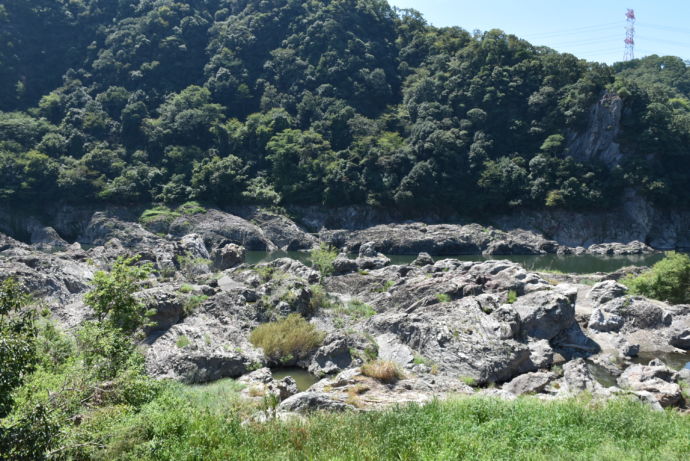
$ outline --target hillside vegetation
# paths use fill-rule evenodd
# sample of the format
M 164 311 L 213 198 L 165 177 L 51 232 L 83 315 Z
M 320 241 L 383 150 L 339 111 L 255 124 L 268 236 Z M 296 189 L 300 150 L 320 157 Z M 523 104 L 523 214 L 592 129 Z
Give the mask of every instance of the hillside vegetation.
M 426 212 L 476 214 L 489 206 L 493 213 L 518 208 L 602 209 L 616 206 L 625 187 L 633 187 L 658 206 L 686 207 L 690 196 L 690 71 L 680 58 L 655 56 L 611 66 L 589 62 L 534 45 L 499 30 L 472 34 L 460 28 L 435 28 L 416 11 L 392 9 L 384 0 L 15 0 L 0 4 L 0 200 L 6 204 L 43 205 L 59 199 L 74 203 L 182 203 L 192 199 L 221 206 L 245 203 L 265 205 L 366 205 L 394 207 L 408 214 Z M 624 155 L 614 165 L 569 156 L 572 137 L 586 129 L 596 103 L 616 104 L 622 101 L 619 141 Z

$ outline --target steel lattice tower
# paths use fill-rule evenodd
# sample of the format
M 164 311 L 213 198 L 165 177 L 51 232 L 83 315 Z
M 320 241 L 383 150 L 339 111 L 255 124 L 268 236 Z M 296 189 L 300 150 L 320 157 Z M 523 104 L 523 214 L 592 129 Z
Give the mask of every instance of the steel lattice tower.
M 635 31 L 635 22 L 636 18 L 635 13 L 633 9 L 628 9 L 626 13 L 627 22 L 626 29 L 625 48 L 624 57 L 624 61 L 628 61 L 634 59 L 634 47 L 635 43 L 634 39 Z

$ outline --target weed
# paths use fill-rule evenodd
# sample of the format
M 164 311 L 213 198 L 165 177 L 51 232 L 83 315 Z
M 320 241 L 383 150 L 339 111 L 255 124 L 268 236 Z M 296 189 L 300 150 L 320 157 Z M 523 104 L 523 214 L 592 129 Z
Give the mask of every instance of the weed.
M 250 335 L 250 340 L 253 345 L 262 348 L 266 356 L 275 361 L 290 356 L 298 358 L 303 358 L 310 352 L 320 346 L 325 335 L 316 329 L 316 327 L 298 314 L 291 314 L 286 318 L 280 321 L 263 324 L 252 331 Z
M 402 371 L 396 363 L 390 361 L 378 360 L 366 363 L 361 368 L 361 370 L 363 375 L 373 378 L 385 383 L 391 383 L 404 378 L 404 375 Z

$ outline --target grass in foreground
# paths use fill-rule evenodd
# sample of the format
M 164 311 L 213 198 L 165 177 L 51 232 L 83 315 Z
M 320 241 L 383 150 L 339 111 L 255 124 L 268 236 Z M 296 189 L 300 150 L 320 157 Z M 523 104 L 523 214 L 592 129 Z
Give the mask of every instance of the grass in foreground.
M 654 412 L 638 403 L 623 400 L 597 405 L 583 400 L 546 403 L 530 398 L 509 402 L 480 398 L 464 398 L 447 402 L 436 402 L 424 407 L 412 406 L 381 412 L 337 414 L 316 414 L 303 421 L 242 424 L 244 409 L 232 403 L 232 391 L 217 386 L 209 388 L 190 388 L 175 385 L 137 413 L 119 414 L 114 419 L 95 418 L 89 423 L 107 431 L 106 448 L 94 454 L 96 459 L 161 460 L 434 460 L 686 460 L 690 451 L 690 418 L 674 412 Z

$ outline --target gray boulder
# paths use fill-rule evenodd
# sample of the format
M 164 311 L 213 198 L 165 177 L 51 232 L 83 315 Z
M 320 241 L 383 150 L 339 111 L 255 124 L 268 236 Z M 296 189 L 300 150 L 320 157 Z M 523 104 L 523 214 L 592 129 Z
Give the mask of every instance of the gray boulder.
M 277 411 L 284 412 L 307 413 L 320 410 L 329 411 L 336 411 L 355 410 L 355 407 L 333 399 L 326 392 L 303 392 L 292 396 L 281 402 Z
M 620 316 L 613 313 L 607 312 L 600 308 L 595 308 L 592 312 L 588 324 L 588 328 L 594 330 L 602 332 L 611 332 L 620 330 L 624 323 L 624 319 Z
M 207 212 L 190 215 L 181 216 L 171 222 L 169 232 L 173 235 L 179 237 L 193 232 L 201 235 L 207 248 L 215 248 L 231 243 L 242 246 L 249 250 L 270 251 L 278 248 L 270 241 L 259 227 L 239 217 L 217 210 L 208 210 Z
M 577 394 L 584 391 L 593 392 L 598 391 L 602 387 L 595 379 L 591 373 L 586 363 L 583 359 L 579 358 L 569 361 L 563 365 L 563 383 L 564 381 L 563 392 L 571 394 Z
M 686 350 L 690 350 L 690 325 L 679 325 L 672 330 L 670 340 L 670 344 L 675 347 Z
M 596 283 L 592 288 L 589 294 L 589 298 L 596 304 L 603 304 L 616 298 L 624 296 L 628 292 L 628 288 L 611 280 Z
M 412 265 L 420 267 L 426 266 L 435 264 L 433 259 L 429 254 L 425 252 L 421 252 L 412 263 Z
M 243 263 L 245 261 L 246 253 L 244 247 L 231 243 L 214 249 L 210 254 L 214 267 L 219 270 L 225 270 L 236 266 Z
M 530 293 L 520 298 L 512 305 L 520 317 L 521 325 L 521 330 L 524 335 L 540 339 L 552 339 L 575 322 L 575 308 L 568 298 L 562 294 L 548 291 Z
M 351 259 L 344 253 L 340 253 L 335 259 L 332 264 L 333 266 L 333 273 L 336 275 L 340 275 L 350 273 L 357 271 L 358 267 L 357 262 Z
M 556 374 L 549 372 L 534 372 L 520 375 L 509 382 L 503 385 L 502 389 L 516 395 L 530 394 L 542 392 L 550 382 L 556 379 Z
M 636 365 L 628 367 L 618 379 L 618 383 L 621 388 L 627 389 L 638 392 L 650 392 L 662 407 L 668 407 L 679 403 L 682 399 L 681 387 L 676 383 L 677 379 L 677 373 L 663 365 L 652 366 Z
M 353 361 L 350 351 L 351 343 L 347 337 L 339 333 L 333 333 L 325 338 L 323 345 L 313 354 L 308 370 L 312 375 L 321 376 L 339 372 L 351 366 Z

